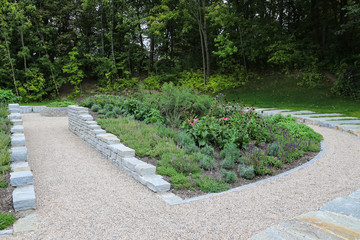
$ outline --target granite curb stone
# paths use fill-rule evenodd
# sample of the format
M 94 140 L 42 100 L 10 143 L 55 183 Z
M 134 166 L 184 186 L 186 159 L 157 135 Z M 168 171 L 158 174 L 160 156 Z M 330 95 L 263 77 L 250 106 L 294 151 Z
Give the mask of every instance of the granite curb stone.
M 13 186 L 20 186 L 33 184 L 34 180 L 33 175 L 31 172 L 32 171 L 17 171 L 19 172 L 14 172 L 10 173 L 10 184 Z
M 22 211 L 20 210 L 36 209 L 36 201 L 34 187 L 33 185 L 24 185 L 26 186 L 22 186 L 15 188 L 12 195 L 13 197 L 13 201 L 15 212 Z
M 23 147 L 12 147 L 11 150 L 11 160 L 12 162 L 17 161 L 27 161 L 28 159 L 27 149 L 24 145 Z

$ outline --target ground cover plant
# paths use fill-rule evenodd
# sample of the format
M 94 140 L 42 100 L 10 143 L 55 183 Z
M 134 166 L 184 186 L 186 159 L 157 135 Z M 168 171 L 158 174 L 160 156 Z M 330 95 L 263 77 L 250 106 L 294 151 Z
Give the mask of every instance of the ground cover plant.
M 16 218 L 12 215 L 7 212 L 12 211 L 12 200 L 11 196 L 12 192 L 12 188 L 9 184 L 9 174 L 10 168 L 9 164 L 10 160 L 10 153 L 8 149 L 10 145 L 10 138 L 11 134 L 10 131 L 12 124 L 7 118 L 9 114 L 8 108 L 6 103 L 1 103 L 0 106 L 0 230 L 6 228 L 10 225 L 16 221 Z
M 206 95 L 207 102 L 194 102 L 200 97 L 205 97 L 185 88 L 178 88 L 170 84 L 158 92 L 143 91 L 130 97 L 107 95 L 88 96 L 82 99 L 81 104 L 98 113 L 98 122 L 106 131 L 117 135 L 122 142 L 135 150 L 136 155 L 157 166 L 157 172 L 167 177 L 174 189 L 181 189 L 200 190 L 204 192 L 219 192 L 224 191 L 242 181 L 272 175 L 279 172 L 282 167 L 304 156 L 309 152 L 317 152 L 321 149 L 319 143 L 323 137 L 305 125 L 296 123 L 292 117 L 277 115 L 270 117 L 263 117 L 254 112 L 252 108 L 246 108 L 234 102 L 227 102 L 224 95 L 219 94 L 213 99 Z M 181 98 L 182 93 L 186 97 L 186 101 Z M 161 101 L 171 102 L 165 104 Z

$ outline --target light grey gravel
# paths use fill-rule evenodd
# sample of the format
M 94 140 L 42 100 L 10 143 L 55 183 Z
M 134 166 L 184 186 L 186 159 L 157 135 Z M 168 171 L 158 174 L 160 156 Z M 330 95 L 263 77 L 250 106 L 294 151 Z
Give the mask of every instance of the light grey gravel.
M 180 205 L 169 205 L 154 193 L 103 158 L 78 137 L 67 130 L 67 117 L 41 118 L 39 114 L 25 114 L 23 116 L 30 166 L 33 171 L 37 198 L 37 215 L 39 222 L 38 230 L 32 233 L 24 233 L 4 237 L 11 239 L 246 239 L 256 233 L 282 221 L 288 220 L 298 215 L 317 209 L 325 203 L 335 198 L 346 195 L 360 188 L 360 138 L 337 130 L 318 127 L 312 127 L 324 136 L 325 152 L 316 162 L 296 172 L 241 190 Z

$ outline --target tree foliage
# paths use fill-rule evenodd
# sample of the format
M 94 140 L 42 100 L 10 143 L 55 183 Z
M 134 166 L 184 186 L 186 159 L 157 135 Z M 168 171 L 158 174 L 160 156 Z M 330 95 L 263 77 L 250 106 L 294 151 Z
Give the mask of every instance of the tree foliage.
M 217 88 L 224 84 L 234 86 L 240 86 L 251 71 L 267 70 L 298 71 L 339 70 L 347 66 L 358 69 L 360 64 L 360 0 L 299 0 L 251 1 L 193 0 L 189 1 L 163 0 L 142 1 L 138 0 L 47 0 L 2 0 L 0 11 L 0 87 L 13 90 L 18 95 L 22 95 L 25 100 L 40 100 L 46 97 L 58 95 L 63 85 L 69 82 L 74 88 L 74 96 L 81 92 L 81 83 L 95 80 L 99 87 L 107 89 L 112 86 L 127 86 L 126 81 L 134 82 L 138 77 L 150 76 L 153 81 L 155 75 L 178 76 L 201 72 L 202 85 L 213 85 Z

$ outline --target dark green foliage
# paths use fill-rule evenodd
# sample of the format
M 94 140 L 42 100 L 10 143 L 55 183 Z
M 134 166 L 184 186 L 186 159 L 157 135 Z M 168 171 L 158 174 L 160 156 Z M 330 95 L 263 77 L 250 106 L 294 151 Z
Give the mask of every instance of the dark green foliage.
M 108 111 L 112 111 L 114 106 L 113 104 L 105 104 L 103 108 L 104 110 Z
M 98 112 L 100 115 L 105 115 L 107 112 L 107 110 L 103 109 L 99 109 Z
M 68 107 L 70 105 L 76 105 L 76 103 L 71 101 L 65 100 L 64 101 L 60 101 L 50 102 L 52 103 L 45 105 L 48 107 Z
M 9 226 L 13 224 L 16 220 L 16 218 L 10 214 L 4 213 L 0 213 L 0 230 L 6 229 Z
M 93 106 L 92 104 L 91 110 L 95 112 L 97 112 L 101 109 L 101 105 L 95 104 Z
M 226 158 L 222 160 L 221 163 L 221 167 L 225 169 L 232 169 L 234 167 L 234 163 L 235 163 L 233 159 L 229 158 Z
M 113 111 L 108 111 L 105 116 L 107 117 L 105 118 L 116 118 L 119 116 Z
M 114 107 L 113 111 L 118 115 L 120 115 L 122 112 L 120 107 Z
M 210 170 L 215 168 L 216 167 L 216 163 L 214 159 L 214 157 L 211 157 L 207 155 L 202 154 L 198 154 L 197 157 L 201 168 L 205 169 L 206 170 Z
M 255 167 L 251 166 L 246 167 L 246 166 L 241 164 L 240 166 L 239 164 L 238 171 L 240 176 L 242 177 L 250 180 L 254 178 L 255 177 L 255 173 L 254 168 Z
M 232 171 L 224 171 L 223 174 L 223 180 L 227 183 L 231 184 L 235 182 L 236 182 L 237 178 L 236 173 Z
M 0 188 L 4 188 L 8 187 L 8 183 L 1 181 L 0 182 Z
M 202 154 L 206 155 L 212 158 L 214 158 L 214 148 L 209 145 L 205 145 L 202 149 L 201 147 L 201 150 L 200 150 Z
M 232 161 L 233 162 L 239 162 L 239 157 L 240 159 L 241 153 L 239 149 L 238 150 L 236 144 L 232 143 L 229 143 L 225 145 L 223 150 L 220 152 L 220 156 L 224 159 L 227 159 Z
M 343 69 L 340 73 L 337 81 L 333 89 L 333 91 L 339 95 L 348 96 L 354 99 L 360 99 L 360 72 L 359 67 L 353 66 L 349 67 L 347 67 Z
M 199 189 L 205 192 L 222 192 L 228 190 L 230 187 L 225 183 L 212 178 L 210 176 L 206 175 L 205 175 L 196 180 L 196 184 L 198 185 Z
M 268 152 L 269 155 L 274 156 L 279 156 L 279 154 L 281 151 L 279 144 L 278 144 L 275 142 L 273 142 L 273 143 L 269 145 Z
M 22 98 L 21 97 L 17 97 L 11 90 L 5 90 L 0 88 L 0 102 L 1 104 L 16 103 L 20 102 Z

